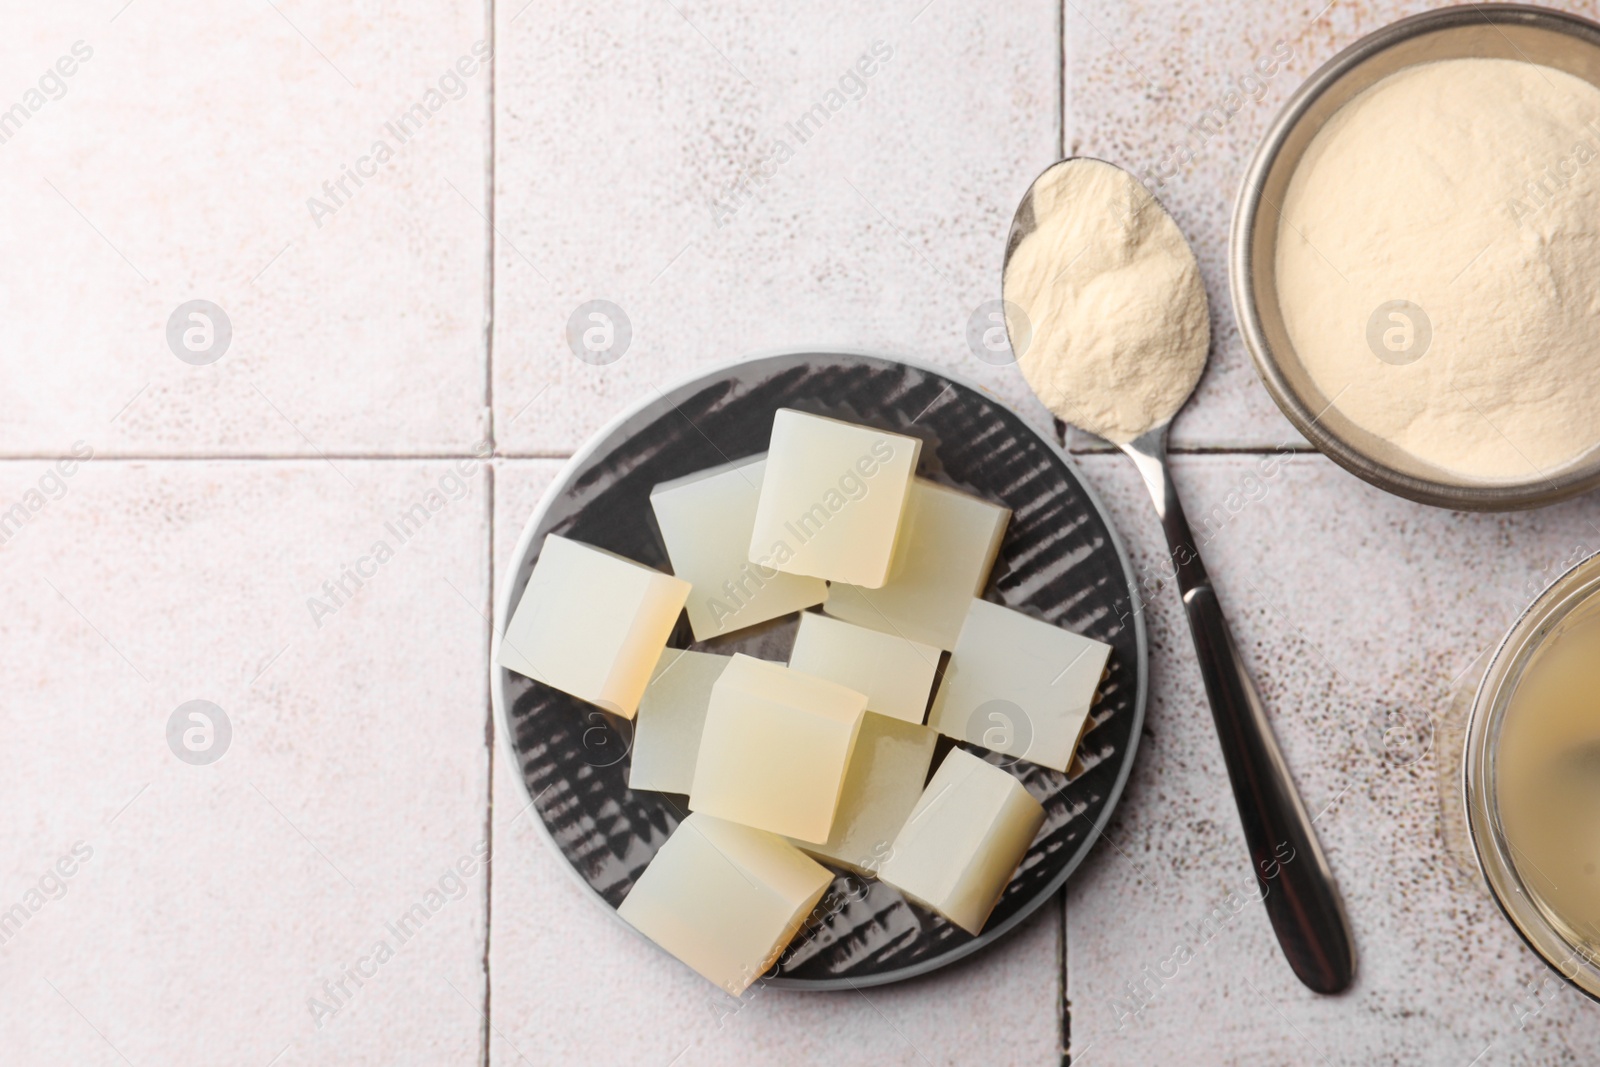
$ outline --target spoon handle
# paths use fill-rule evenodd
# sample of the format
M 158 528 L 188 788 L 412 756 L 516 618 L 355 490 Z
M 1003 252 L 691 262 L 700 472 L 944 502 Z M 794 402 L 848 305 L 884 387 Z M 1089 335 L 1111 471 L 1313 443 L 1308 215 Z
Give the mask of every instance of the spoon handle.
M 1135 461 L 1155 501 L 1171 553 L 1169 562 L 1184 604 L 1231 784 L 1267 913 L 1288 963 L 1303 983 L 1316 992 L 1328 994 L 1344 991 L 1354 978 L 1355 950 L 1343 901 L 1272 730 L 1262 702 L 1240 656 L 1185 517 L 1167 466 L 1164 427 L 1122 447 Z

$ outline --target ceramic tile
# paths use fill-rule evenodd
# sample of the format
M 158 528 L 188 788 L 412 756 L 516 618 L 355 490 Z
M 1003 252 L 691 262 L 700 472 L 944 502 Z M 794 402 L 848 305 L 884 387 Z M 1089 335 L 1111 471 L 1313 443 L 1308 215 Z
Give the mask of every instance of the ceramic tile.
M 0 463 L 0 499 L 7 508 L 41 488 L 46 504 L 0 545 L 0 585 L 9 609 L 0 625 L 0 672 L 9 680 L 0 712 L 8 747 L 0 794 L 8 828 L 0 884 L 0 1039 L 7 1064 L 106 1063 L 476 1063 L 484 993 L 487 650 L 487 493 L 482 472 L 461 481 L 446 463 L 144 462 L 92 460 L 62 480 L 37 460 Z M 327 596 L 349 567 L 345 595 Z
M 1453 768 L 1441 726 L 1461 677 L 1564 562 L 1600 547 L 1592 502 L 1579 501 L 1523 516 L 1469 515 L 1426 508 L 1379 493 L 1316 456 L 1282 458 L 1264 475 L 1256 456 L 1184 456 L 1175 475 L 1243 655 L 1253 672 L 1347 902 L 1359 953 L 1357 985 L 1342 997 L 1322 998 L 1300 987 L 1280 955 L 1257 894 L 1186 625 L 1171 587 L 1156 588 L 1147 618 L 1152 641 L 1153 691 L 1144 743 L 1126 794 L 1101 845 L 1069 888 L 1068 943 L 1072 1048 L 1089 1063 L 1136 1064 L 1180 1056 L 1194 1062 L 1467 1063 L 1492 1046 L 1482 1063 L 1564 1063 L 1600 1042 L 1600 1019 L 1525 949 L 1473 875 L 1458 863 L 1460 840 L 1441 829 L 1441 767 Z M 1131 465 L 1118 456 L 1084 459 L 1143 572 L 1155 577 L 1164 555 L 1154 514 Z M 1384 728 L 1410 726 L 1406 744 L 1385 743 Z M 1216 936 L 1194 932 L 1216 910 Z M 1173 959 L 1181 944 L 1195 957 Z
M 629 6 L 499 7 L 500 77 L 496 92 L 495 412 L 498 441 L 515 455 L 569 454 L 616 410 L 693 371 L 752 352 L 810 344 L 918 356 L 985 382 L 1050 426 L 1014 368 L 980 361 L 966 341 L 969 320 L 982 303 L 998 298 L 1000 260 L 1012 211 L 1026 186 L 1057 153 L 1059 101 L 1058 11 L 1055 6 L 920 1 L 872 11 L 838 3 L 802 10 L 735 10 L 700 4 Z M 595 299 L 621 309 L 607 321 L 589 320 Z M 568 345 L 568 320 L 580 321 L 578 352 Z
M 329 8 L 301 2 L 246 4 L 219 19 L 212 7 L 187 0 L 137 0 L 99 5 L 36 7 L 9 24 L 0 60 L 13 73 L 0 109 L 21 102 L 22 119 L 0 127 L 0 245 L 6 301 L 0 336 L 0 387 L 10 399 L 0 425 L 0 452 L 13 455 L 57 454 L 83 438 L 104 455 L 291 455 L 462 452 L 485 434 L 485 179 L 488 72 L 473 62 L 466 78 L 453 65 L 488 34 L 481 3 L 410 0 L 383 8 Z M 221 308 L 190 321 L 192 300 Z M 26 110 L 42 77 L 38 111 Z M 53 73 L 63 56 L 73 75 Z

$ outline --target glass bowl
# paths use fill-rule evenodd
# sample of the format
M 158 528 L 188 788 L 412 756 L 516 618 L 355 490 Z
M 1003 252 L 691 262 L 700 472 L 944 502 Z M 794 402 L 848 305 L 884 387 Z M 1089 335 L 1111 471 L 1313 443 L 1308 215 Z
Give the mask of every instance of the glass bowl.
M 1590 998 L 1600 1001 L 1600 948 L 1578 934 L 1540 898 L 1539 894 L 1519 870 L 1501 818 L 1496 776 L 1501 734 L 1506 712 L 1526 671 L 1545 645 L 1577 622 L 1590 622 L 1600 611 L 1600 553 L 1582 561 L 1551 584 L 1518 619 L 1491 658 L 1473 700 L 1467 724 L 1460 783 L 1469 839 L 1480 871 L 1496 902 L 1524 940 L 1556 971 Z
M 1284 106 L 1267 133 L 1245 175 L 1236 204 L 1230 241 L 1230 287 L 1241 334 L 1269 393 L 1294 426 L 1325 455 L 1349 471 L 1382 489 L 1421 503 L 1464 510 L 1495 511 L 1525 509 L 1553 503 L 1600 486 L 1600 449 L 1593 450 L 1565 466 L 1521 481 L 1477 481 L 1431 466 L 1354 424 L 1330 403 L 1301 363 L 1289 338 L 1277 300 L 1275 267 L 1279 208 L 1301 156 L 1327 120 L 1344 104 L 1381 79 L 1406 67 L 1441 59 L 1480 57 L 1519 59 L 1559 69 L 1600 86 L 1600 25 L 1572 15 L 1534 6 L 1493 4 L 1443 8 L 1397 21 L 1355 42 L 1313 73 Z

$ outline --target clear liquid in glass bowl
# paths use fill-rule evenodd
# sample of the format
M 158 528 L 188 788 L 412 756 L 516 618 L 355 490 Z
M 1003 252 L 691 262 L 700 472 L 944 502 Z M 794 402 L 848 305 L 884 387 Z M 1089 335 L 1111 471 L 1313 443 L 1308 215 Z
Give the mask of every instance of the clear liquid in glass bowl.
M 1557 971 L 1588 995 L 1600 1001 L 1600 557 L 1587 559 L 1556 580 L 1519 618 L 1490 661 L 1475 696 L 1466 730 L 1461 781 L 1468 832 L 1477 863 L 1496 901 L 1524 939 Z
M 1570 618 L 1541 644 L 1529 663 L 1506 708 L 1500 736 L 1495 791 L 1502 828 L 1524 886 L 1553 923 L 1571 940 L 1595 953 L 1600 952 L 1600 611 L 1593 604 L 1581 618 Z

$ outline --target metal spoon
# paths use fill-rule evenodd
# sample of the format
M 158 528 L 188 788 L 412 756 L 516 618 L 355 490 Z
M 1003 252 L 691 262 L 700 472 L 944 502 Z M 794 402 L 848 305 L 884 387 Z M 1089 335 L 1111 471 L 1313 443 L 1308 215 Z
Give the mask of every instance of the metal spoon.
M 1177 496 L 1167 461 L 1168 420 L 1120 447 L 1135 464 L 1152 497 L 1169 545 L 1174 575 L 1188 619 L 1231 784 L 1269 919 L 1291 968 L 1306 986 L 1325 995 L 1345 990 L 1354 979 L 1355 949 L 1340 893 L 1278 745 L 1261 700 L 1239 654 Z M 1032 186 L 1015 213 L 1006 248 L 1006 265 L 1023 238 L 1037 228 Z

